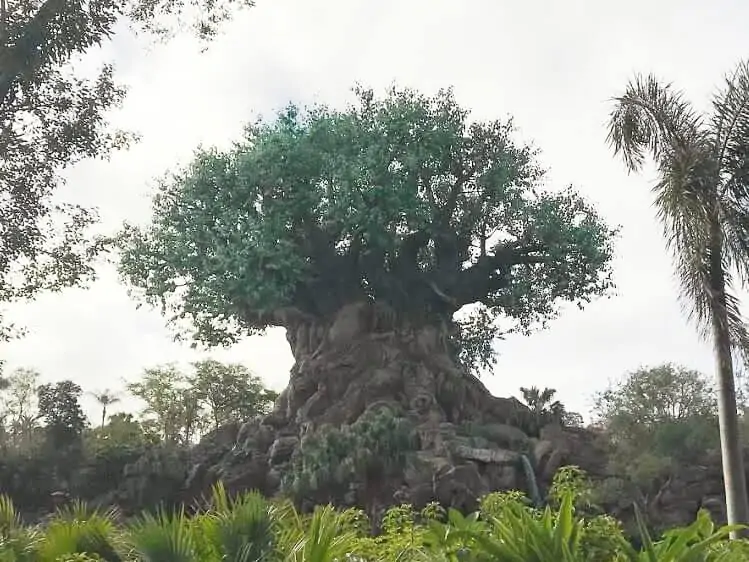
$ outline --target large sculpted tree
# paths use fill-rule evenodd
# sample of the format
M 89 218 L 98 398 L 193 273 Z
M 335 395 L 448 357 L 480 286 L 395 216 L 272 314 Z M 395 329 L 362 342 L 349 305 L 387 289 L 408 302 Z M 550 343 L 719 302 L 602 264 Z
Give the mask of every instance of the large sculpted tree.
M 486 389 L 467 371 L 492 364 L 491 342 L 501 328 L 528 329 L 556 315 L 562 302 L 584 303 L 605 292 L 609 286 L 613 234 L 589 204 L 573 191 L 545 192 L 540 186 L 543 175 L 532 148 L 514 143 L 509 121 L 472 122 L 448 90 L 431 97 L 395 88 L 382 98 L 358 88 L 356 103 L 340 111 L 320 106 L 304 110 L 291 106 L 270 121 L 247 126 L 245 138 L 230 151 L 201 150 L 190 166 L 163 183 L 154 201 L 153 223 L 145 228 L 125 227 L 122 238 L 121 272 L 146 300 L 160 304 L 178 325 L 188 319 L 195 340 L 213 345 L 229 343 L 270 326 L 284 326 L 296 361 L 289 386 L 276 405 L 278 423 L 314 419 L 335 423 L 352 422 L 373 400 L 382 399 L 442 421 L 477 417 L 491 407 Z M 465 307 L 472 312 L 456 321 L 456 313 Z

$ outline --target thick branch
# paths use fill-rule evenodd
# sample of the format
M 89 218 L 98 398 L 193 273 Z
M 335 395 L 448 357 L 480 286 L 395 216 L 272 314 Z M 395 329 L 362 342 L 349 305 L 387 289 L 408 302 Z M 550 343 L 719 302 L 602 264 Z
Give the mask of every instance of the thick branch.
M 357 264 L 348 254 L 341 255 L 336 251 L 334 239 L 328 232 L 310 220 L 306 220 L 303 227 L 304 238 L 300 243 L 312 260 L 316 278 L 313 291 L 305 291 L 314 302 L 314 309 L 317 314 L 325 315 L 334 312 L 351 297 L 360 291 L 357 274 Z
M 417 230 L 404 238 L 400 245 L 394 269 L 399 272 L 405 269 L 413 268 L 417 266 L 418 255 L 419 251 L 425 247 L 428 243 L 430 238 L 430 234 L 423 230 Z
M 496 249 L 492 255 L 486 255 L 482 257 L 472 266 L 460 272 L 457 278 L 453 292 L 453 299 L 461 306 L 479 301 L 488 295 L 509 286 L 510 282 L 510 269 L 516 265 L 544 263 L 549 258 L 543 254 L 545 247 L 540 244 L 533 244 L 522 246 L 517 243 Z
M 437 216 L 437 223 L 440 229 L 444 230 L 448 230 L 450 220 L 455 210 L 459 196 L 463 186 L 470 177 L 470 175 L 464 171 L 462 171 L 456 175 L 456 180 L 449 193 L 445 204 L 439 212 Z

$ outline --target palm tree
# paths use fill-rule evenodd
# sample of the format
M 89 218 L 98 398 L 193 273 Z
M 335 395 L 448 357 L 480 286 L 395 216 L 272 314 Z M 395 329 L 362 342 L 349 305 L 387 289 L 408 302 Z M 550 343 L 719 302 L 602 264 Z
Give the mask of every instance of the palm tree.
M 521 387 L 520 390 L 524 401 L 531 411 L 535 419 L 536 431 L 540 430 L 545 425 L 552 422 L 561 423 L 565 417 L 566 411 L 564 405 L 559 401 L 554 399 L 557 390 L 550 388 L 545 388 L 542 390 L 535 386 L 529 388 Z
M 745 360 L 749 358 L 749 336 L 732 286 L 737 281 L 744 285 L 749 278 L 749 64 L 743 61 L 726 80 L 726 84 L 714 96 L 710 115 L 701 115 L 669 84 L 663 84 L 653 76 L 633 78 L 621 97 L 615 98 L 616 105 L 610 117 L 608 140 L 615 153 L 621 155 L 630 172 L 640 171 L 647 156 L 651 156 L 657 168 L 658 178 L 654 186 L 655 202 L 680 282 L 682 300 L 705 337 L 712 336 L 717 367 L 722 458 L 729 523 L 749 523 L 749 508 L 738 424 L 733 364 L 733 352 L 742 353 Z
M 105 391 L 91 393 L 96 400 L 102 408 L 101 423 L 102 428 L 105 424 L 106 420 L 106 416 L 109 406 L 120 401 L 120 399 L 114 392 L 107 390 L 103 390 Z

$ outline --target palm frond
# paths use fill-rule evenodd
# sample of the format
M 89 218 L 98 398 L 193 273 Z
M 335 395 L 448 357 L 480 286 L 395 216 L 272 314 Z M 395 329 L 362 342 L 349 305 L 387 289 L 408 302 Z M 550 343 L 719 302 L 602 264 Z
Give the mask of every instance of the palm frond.
M 130 528 L 130 537 L 134 551 L 143 562 L 197 562 L 198 559 L 190 524 L 188 519 L 183 510 L 171 516 L 163 511 L 154 516 L 147 514 Z
M 683 94 L 673 88 L 671 84 L 662 84 L 652 75 L 645 77 L 638 75 L 628 85 L 623 95 L 615 98 L 616 106 L 611 114 L 607 142 L 613 147 L 615 154 L 621 153 L 628 168 L 632 171 L 640 170 L 647 154 L 651 155 L 656 162 L 660 161 L 666 152 L 693 144 L 695 139 L 702 136 L 703 128 L 701 118 L 694 110 L 691 104 L 685 100 Z
M 723 191 L 746 201 L 749 195 L 749 61 L 742 61 L 731 75 L 726 77 L 726 84 L 713 98 L 713 132 Z
M 40 562 L 52 562 L 65 555 L 78 554 L 84 554 L 95 555 L 108 562 L 120 562 L 123 558 L 118 551 L 118 531 L 112 518 L 109 514 L 90 509 L 83 503 L 79 503 L 69 509 L 58 512 L 49 524 L 38 548 L 38 557 Z
M 0 494 L 0 539 L 7 538 L 15 531 L 21 527 L 21 521 L 20 516 L 11 498 L 5 494 Z

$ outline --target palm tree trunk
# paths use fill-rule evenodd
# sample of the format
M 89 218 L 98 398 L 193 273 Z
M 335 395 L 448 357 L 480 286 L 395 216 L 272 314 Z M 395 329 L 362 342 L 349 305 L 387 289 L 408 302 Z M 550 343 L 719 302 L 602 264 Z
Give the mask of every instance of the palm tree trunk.
M 719 237 L 713 237 L 710 254 L 710 284 L 714 345 L 717 367 L 718 397 L 718 409 L 724 483 L 726 498 L 728 524 L 749 524 L 749 507 L 742 449 L 738 421 L 731 341 L 727 320 L 725 282 L 725 276 L 721 259 L 722 253 L 721 241 Z M 740 533 L 732 533 L 732 537 L 736 538 Z
M 102 408 L 101 427 L 103 428 L 105 424 L 106 417 L 106 413 L 107 409 L 106 406 L 103 406 Z

